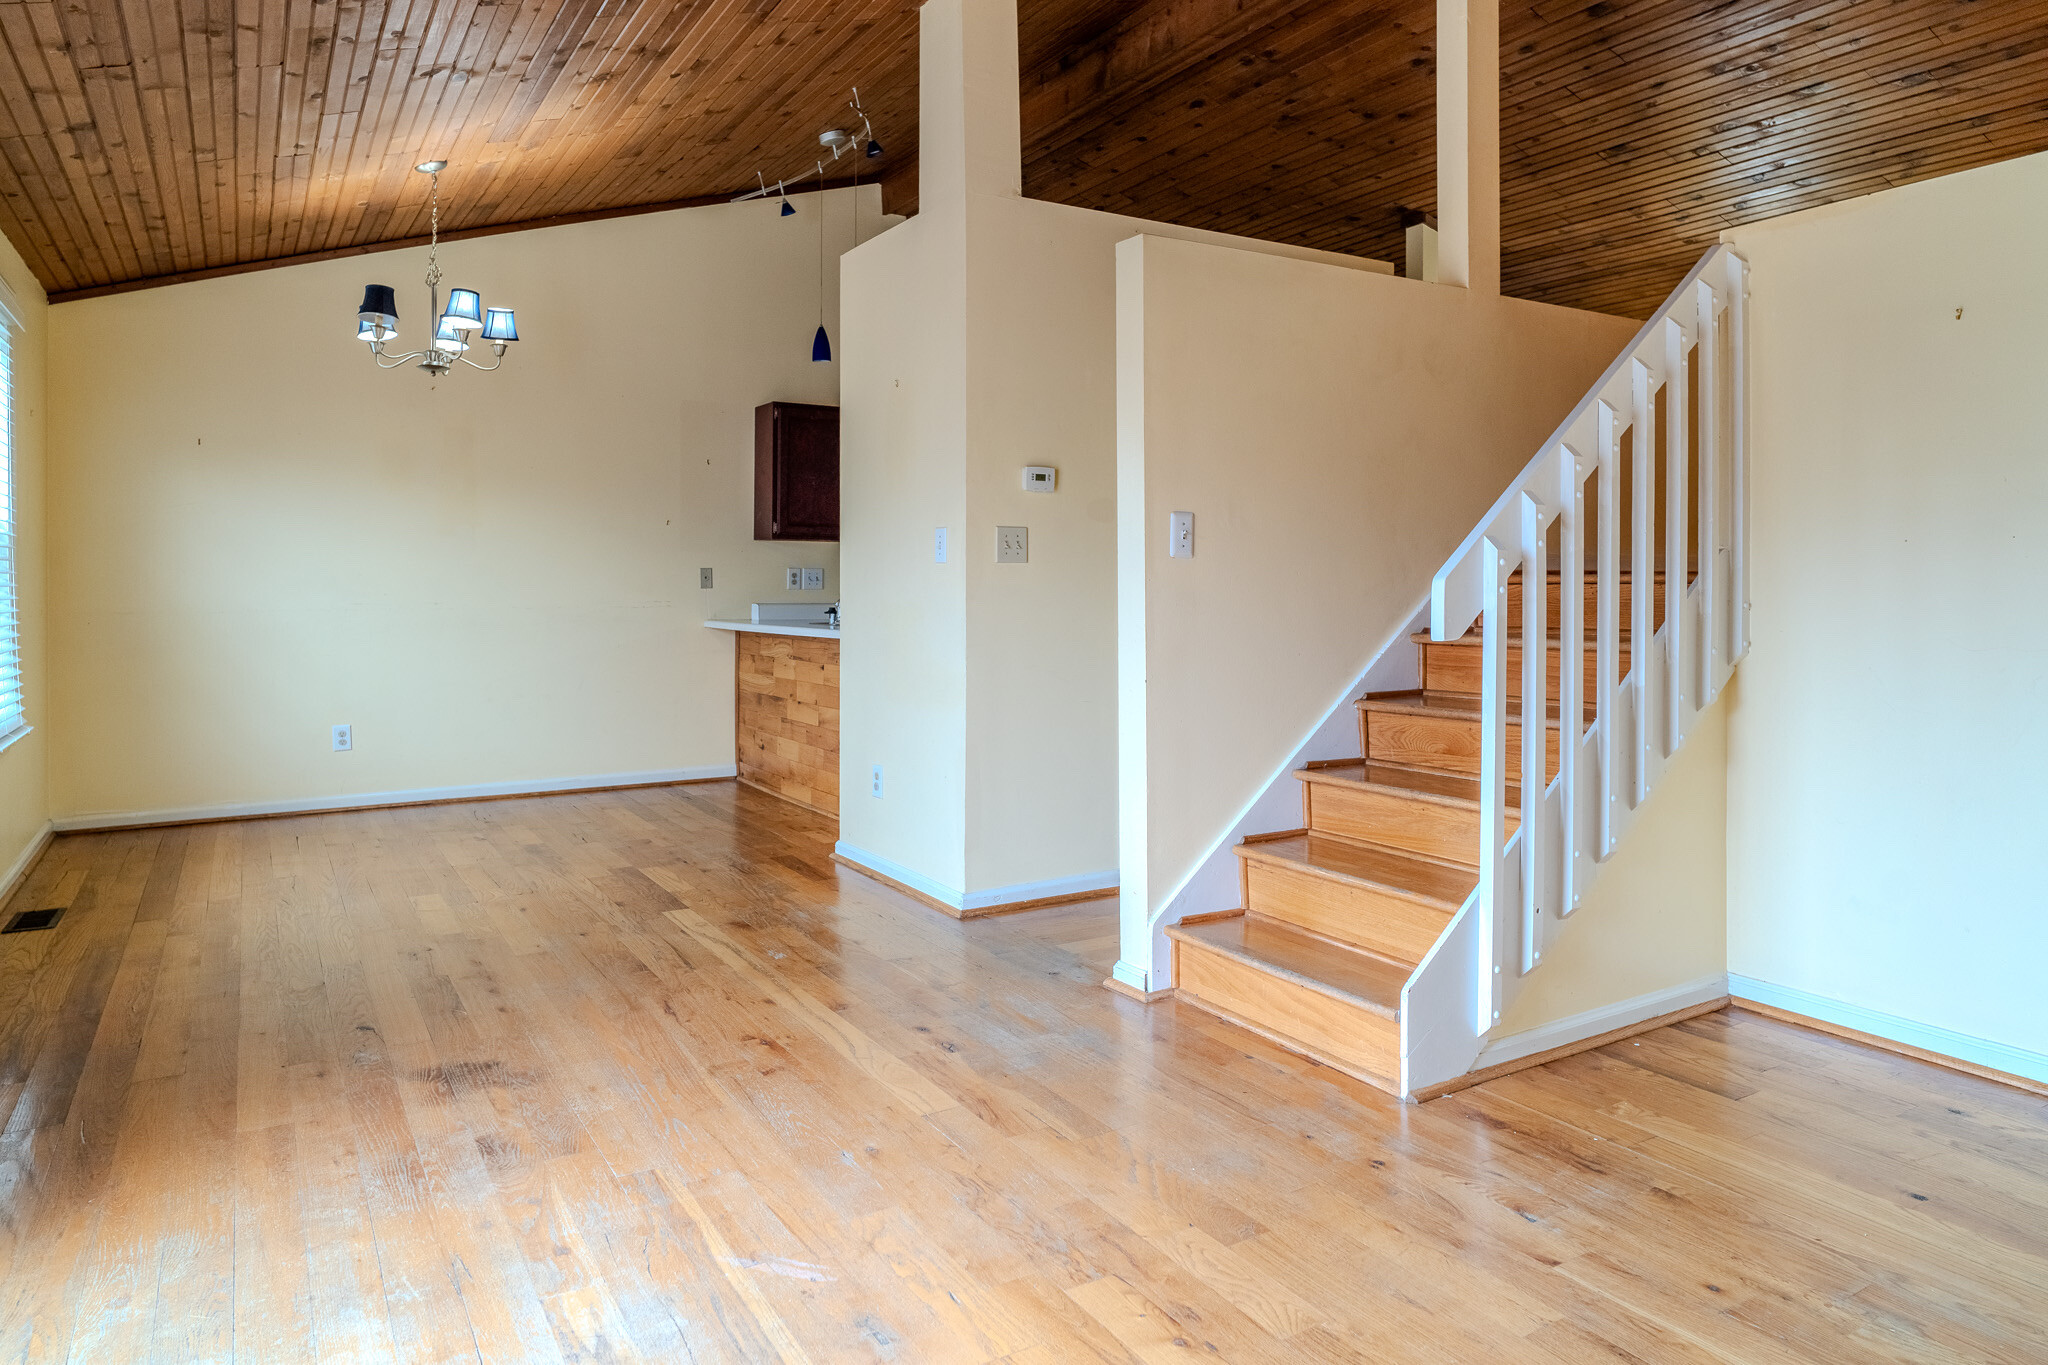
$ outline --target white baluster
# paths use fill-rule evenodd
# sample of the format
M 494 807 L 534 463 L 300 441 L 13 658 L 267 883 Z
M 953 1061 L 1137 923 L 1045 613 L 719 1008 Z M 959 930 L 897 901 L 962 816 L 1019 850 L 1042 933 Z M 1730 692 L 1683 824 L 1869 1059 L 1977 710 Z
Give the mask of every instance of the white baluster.
M 1599 472 L 1597 540 L 1596 665 L 1596 714 L 1600 740 L 1600 831 L 1597 855 L 1603 862 L 1616 846 L 1614 814 L 1621 793 L 1617 770 L 1621 737 L 1617 732 L 1616 689 L 1619 676 L 1619 560 L 1620 552 L 1619 495 L 1620 465 L 1615 410 L 1603 400 L 1596 408 Z
M 1638 807 L 1647 799 L 1651 776 L 1653 692 L 1650 682 L 1656 655 L 1653 636 L 1654 552 L 1653 503 L 1656 435 L 1653 421 L 1649 369 L 1639 354 L 1632 367 L 1632 417 L 1630 432 L 1632 464 L 1631 495 L 1631 701 L 1634 719 L 1631 804 Z
M 1559 463 L 1559 516 L 1554 532 L 1558 542 L 1561 577 L 1559 621 L 1559 678 L 1557 695 L 1560 714 L 1560 809 L 1558 894 L 1553 911 L 1563 918 L 1578 905 L 1578 870 L 1583 856 L 1580 830 L 1579 759 L 1584 729 L 1583 677 L 1585 660 L 1583 523 L 1585 503 L 1584 480 L 1590 465 L 1569 445 L 1564 446 Z
M 1702 625 L 1695 695 L 1698 709 L 1706 709 L 1718 694 L 1719 670 L 1724 653 L 1719 628 L 1719 583 L 1723 555 L 1719 538 L 1721 393 L 1719 348 L 1721 343 L 1715 287 L 1704 278 L 1695 285 L 1699 428 L 1698 435 L 1698 545 L 1699 567 L 1698 608 Z
M 1520 781 L 1521 785 L 1521 876 L 1519 961 L 1521 971 L 1531 970 L 1540 957 L 1540 916 L 1545 908 L 1543 892 L 1548 883 L 1544 862 L 1550 845 L 1543 797 L 1547 781 L 1547 554 L 1544 537 L 1549 508 L 1526 490 L 1522 499 L 1521 723 Z
M 1481 917 L 1478 936 L 1487 960 L 1480 966 L 1486 977 L 1476 995 L 1480 1003 L 1478 1030 L 1483 1035 L 1499 1019 L 1502 1001 L 1502 969 L 1508 958 L 1503 935 L 1510 916 L 1505 848 L 1507 585 L 1513 570 L 1505 548 L 1488 537 L 1480 540 L 1482 601 L 1482 693 L 1480 791 L 1480 881 L 1477 904 Z
M 1689 556 L 1688 480 L 1688 339 L 1678 319 L 1668 319 L 1664 328 L 1665 370 L 1665 619 L 1668 639 L 1663 663 L 1664 723 L 1662 755 L 1674 754 L 1688 727 L 1686 711 L 1686 591 Z

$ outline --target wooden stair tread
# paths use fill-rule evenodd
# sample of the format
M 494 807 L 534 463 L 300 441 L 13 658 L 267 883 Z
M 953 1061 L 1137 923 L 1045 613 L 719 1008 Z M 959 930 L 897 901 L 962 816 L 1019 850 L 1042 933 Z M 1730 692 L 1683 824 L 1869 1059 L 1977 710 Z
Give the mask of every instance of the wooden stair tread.
M 1356 948 L 1343 945 L 1257 915 L 1243 914 L 1229 918 L 1167 927 L 1169 937 L 1230 956 L 1277 977 L 1342 1000 L 1390 1020 L 1398 1020 L 1400 993 L 1412 969 Z
M 1476 872 L 1373 844 L 1314 831 L 1293 831 L 1271 836 L 1253 836 L 1240 843 L 1235 851 L 1241 858 L 1287 864 L 1407 898 L 1431 902 L 1453 913 L 1476 884 Z
M 1413 632 L 1410 638 L 1413 643 L 1438 648 L 1483 648 L 1483 632 L 1476 626 L 1463 635 L 1446 641 L 1436 641 L 1428 631 Z M 1589 623 L 1583 646 L 1589 654 L 1597 649 L 1594 623 Z M 1555 650 L 1560 647 L 1561 635 L 1553 630 L 1546 638 L 1550 649 Z M 1508 643 L 1512 647 L 1519 647 L 1521 640 L 1520 634 L 1510 636 Z M 1623 652 L 1627 651 L 1626 640 L 1621 646 Z
M 1300 781 L 1332 783 L 1352 787 L 1382 790 L 1444 803 L 1476 807 L 1479 801 L 1480 784 L 1477 778 L 1466 775 L 1377 763 L 1364 759 L 1313 762 L 1294 774 Z M 1508 786 L 1508 805 L 1519 805 L 1519 787 L 1511 782 Z
M 1379 710 L 1478 721 L 1481 714 L 1481 697 L 1469 694 L 1407 690 L 1369 694 L 1356 704 L 1361 711 Z M 1507 720 L 1519 724 L 1522 718 L 1519 698 L 1510 697 L 1507 703 Z M 1553 700 L 1547 707 L 1547 723 L 1550 728 L 1560 728 L 1558 706 Z M 1595 719 L 1596 707 L 1590 703 L 1584 707 L 1586 722 Z

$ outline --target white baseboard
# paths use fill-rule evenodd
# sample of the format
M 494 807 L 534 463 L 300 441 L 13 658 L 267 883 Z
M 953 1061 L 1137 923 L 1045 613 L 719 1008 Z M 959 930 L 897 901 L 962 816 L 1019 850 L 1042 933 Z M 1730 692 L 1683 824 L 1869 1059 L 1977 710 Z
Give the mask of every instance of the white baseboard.
M 1936 1054 L 2039 1082 L 2048 1083 L 2048 1055 L 1926 1024 L 1808 992 L 1732 973 L 1727 980 L 1730 995 Z
M 49 845 L 55 832 L 52 822 L 47 821 L 0 877 L 0 907 L 4 907 L 25 880 Z
M 1117 869 L 1031 882 L 1013 884 L 966 893 L 881 856 L 841 841 L 835 844 L 836 854 L 957 911 L 970 912 L 1028 901 L 1114 891 L 1120 882 Z
M 1672 1012 L 1719 999 L 1729 994 L 1729 978 L 1717 974 L 1659 991 L 1652 992 L 1570 1016 L 1521 1032 L 1491 1040 L 1484 1046 L 1470 1070 L 1482 1070 L 1592 1038 Z
M 736 765 L 722 764 L 667 770 L 593 775 L 528 782 L 513 782 L 352 794 L 340 796 L 119 812 L 104 812 L 62 817 L 52 821 L 57 833 L 266 816 L 304 814 L 439 802 L 450 802 L 508 796 L 544 795 L 607 788 L 660 785 L 736 777 Z

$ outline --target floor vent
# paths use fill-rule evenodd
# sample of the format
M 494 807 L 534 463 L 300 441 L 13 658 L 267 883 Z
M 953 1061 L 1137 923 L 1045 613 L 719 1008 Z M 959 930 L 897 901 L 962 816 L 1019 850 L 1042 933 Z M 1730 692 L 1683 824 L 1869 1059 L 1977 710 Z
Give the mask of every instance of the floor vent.
M 19 912 L 9 919 L 4 928 L 0 928 L 0 934 L 10 934 L 51 928 L 57 924 L 64 912 L 64 907 Z

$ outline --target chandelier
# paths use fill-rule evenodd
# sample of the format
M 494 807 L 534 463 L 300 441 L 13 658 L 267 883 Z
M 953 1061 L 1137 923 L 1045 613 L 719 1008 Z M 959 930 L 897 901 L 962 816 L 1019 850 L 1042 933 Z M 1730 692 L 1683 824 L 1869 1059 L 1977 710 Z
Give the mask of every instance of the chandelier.
M 415 360 L 421 369 L 438 378 L 450 372 L 457 361 L 483 371 L 495 370 L 501 365 L 509 343 L 519 340 L 512 308 L 484 308 L 478 291 L 451 288 L 445 313 L 441 308 L 439 286 L 442 276 L 438 263 L 438 174 L 448 163 L 435 160 L 421 163 L 414 169 L 431 176 L 430 249 L 425 281 L 430 292 L 437 327 L 426 349 L 396 355 L 384 349 L 397 335 L 398 315 L 393 287 L 386 285 L 367 285 L 358 316 L 358 339 L 366 342 L 379 369 L 391 369 Z M 471 348 L 471 334 L 481 330 L 481 340 L 490 344 L 496 358 L 490 365 L 479 364 L 463 354 Z

